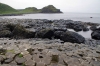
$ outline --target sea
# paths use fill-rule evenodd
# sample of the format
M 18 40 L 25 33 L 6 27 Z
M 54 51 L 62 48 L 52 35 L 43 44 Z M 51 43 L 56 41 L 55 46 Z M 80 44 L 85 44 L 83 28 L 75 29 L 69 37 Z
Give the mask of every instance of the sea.
M 57 19 L 58 20 L 62 19 L 67 20 L 72 20 L 76 21 L 89 22 L 96 23 L 100 23 L 100 13 L 75 13 L 68 12 L 64 13 L 58 13 L 52 14 L 48 13 L 50 14 L 46 13 L 47 14 L 43 13 L 30 14 L 26 14 L 15 16 L 0 16 L 0 19 L 8 18 L 9 19 L 15 18 L 20 19 L 42 19 L 55 20 Z M 91 38 L 91 35 L 92 31 L 90 30 L 86 32 L 82 31 L 76 33 L 78 33 L 82 35 L 83 37 L 87 38 Z M 70 31 L 74 31 L 75 30 L 69 29 Z M 91 17 L 92 17 L 92 18 L 91 19 Z

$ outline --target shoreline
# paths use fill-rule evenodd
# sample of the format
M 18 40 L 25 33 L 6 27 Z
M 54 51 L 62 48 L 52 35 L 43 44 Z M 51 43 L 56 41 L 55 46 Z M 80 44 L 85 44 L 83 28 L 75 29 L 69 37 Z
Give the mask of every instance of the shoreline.
M 15 14 L 0 14 L 0 16 L 20 16 L 26 14 L 63 14 L 63 12 L 61 13 L 27 13 Z
M 22 14 L 0 14 L 0 16 L 20 16 L 24 14 Z
M 88 26 L 96 26 L 97 28 L 98 24 L 96 23 L 88 23 L 79 21 L 67 20 L 56 20 L 38 19 L 1 19 L 0 22 L 0 59 L 0 66 L 13 66 L 11 65 L 18 66 L 20 65 L 25 66 L 68 66 L 72 65 L 81 66 L 91 66 L 95 65 L 96 66 L 100 65 L 100 57 L 99 59 L 100 53 L 100 40 L 90 39 L 85 38 L 78 34 L 77 35 L 77 31 L 88 31 Z M 76 32 L 69 31 L 66 29 L 70 28 L 76 31 Z M 64 39 L 60 38 L 60 34 L 63 35 Z M 84 27 L 85 25 L 85 29 L 83 29 Z M 67 41 L 63 40 L 66 39 Z M 67 40 L 70 39 L 71 41 Z M 74 39 L 71 38 L 75 37 L 74 38 Z M 75 26 L 77 27 L 72 27 Z M 97 30 L 96 28 L 95 30 Z M 90 28 L 89 29 L 90 31 Z M 75 42 L 76 41 L 78 42 Z
M 89 35 L 91 36 L 91 38 L 86 38 L 80 34 L 78 32 L 82 31 L 84 34 L 90 30 L 93 32 L 91 33 L 90 34 L 91 34 L 96 31 L 93 30 L 97 30 L 100 28 L 98 27 L 100 24 L 96 23 L 84 22 L 79 21 L 67 20 L 59 19 L 61 20 L 56 20 L 40 19 L 1 19 L 0 22 L 1 27 L 0 28 L 1 28 L 0 32 L 1 30 L 0 35 L 1 33 L 0 38 L 4 38 L 2 37 L 6 38 L 17 39 L 24 39 L 35 38 L 39 38 L 46 39 L 44 38 L 51 39 L 59 39 L 65 42 L 78 43 L 83 43 L 87 45 L 94 46 L 100 45 L 100 40 L 98 40 L 94 38 L 92 38 L 92 36 L 93 35 Z M 61 37 L 59 36 L 63 34 L 63 35 L 65 36 Z M 14 28 L 17 26 L 17 27 L 15 30 Z M 71 33 L 71 35 L 67 34 L 69 33 Z M 71 30 L 75 30 L 73 31 L 75 32 L 71 31 Z M 62 38 L 66 38 L 66 40 L 64 39 Z M 72 38 L 74 37 L 75 39 Z M 72 29 L 70 30 L 68 29 Z M 24 30 L 24 34 L 23 32 Z M 64 34 L 65 32 L 66 34 Z M 96 28 L 97 27 L 99 28 Z M 17 31 L 19 32 L 16 32 Z

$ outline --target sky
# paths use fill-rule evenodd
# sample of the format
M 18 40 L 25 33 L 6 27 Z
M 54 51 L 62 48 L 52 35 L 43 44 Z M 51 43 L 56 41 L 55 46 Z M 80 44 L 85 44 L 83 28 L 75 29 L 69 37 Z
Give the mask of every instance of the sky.
M 43 8 L 45 6 L 49 5 L 53 5 L 57 8 L 64 12 L 73 12 L 88 13 L 100 13 L 100 0 L 0 0 L 1 3 L 4 3 L 16 9 L 23 9 L 27 7 L 35 7 L 39 9 Z

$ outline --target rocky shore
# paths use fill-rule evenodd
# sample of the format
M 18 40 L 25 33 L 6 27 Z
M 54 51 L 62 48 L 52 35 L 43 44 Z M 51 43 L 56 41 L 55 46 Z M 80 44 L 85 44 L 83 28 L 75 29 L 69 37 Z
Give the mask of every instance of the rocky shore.
M 16 40 L 12 39 L 12 40 L 5 38 L 1 38 L 0 41 L 0 66 L 100 66 L 100 48 L 99 44 L 98 47 L 94 47 L 82 44 L 72 43 L 67 42 L 63 43 L 62 43 L 58 40 L 41 39 L 24 39 Z
M 87 22 L 76 21 L 70 20 L 62 20 L 64 19 L 56 20 L 38 19 L 0 19 L 0 60 L 1 64 L 0 66 L 100 66 L 100 33 L 99 35 L 100 31 L 99 24 L 95 23 Z M 92 31 L 91 36 L 91 38 L 85 38 L 81 35 L 77 33 L 77 32 L 82 31 L 87 32 L 85 31 L 89 31 L 90 30 Z M 76 32 L 69 31 L 68 29 L 72 29 Z
M 53 39 L 59 39 L 65 42 L 78 43 L 85 43 L 89 45 L 94 44 L 100 44 L 99 39 L 100 41 L 100 36 L 99 32 L 100 32 L 99 24 L 95 23 L 85 22 L 78 21 L 68 20 L 59 19 L 61 20 L 55 20 L 39 19 L 0 19 L 0 36 L 1 38 L 5 37 L 3 38 L 19 39 L 37 38 L 39 38 L 46 39 L 44 38 Z M 76 32 L 83 31 L 85 32 L 90 30 L 92 31 L 91 35 L 91 39 L 85 38 L 81 35 Z M 74 31 L 74 32 L 67 30 L 69 29 L 73 29 Z

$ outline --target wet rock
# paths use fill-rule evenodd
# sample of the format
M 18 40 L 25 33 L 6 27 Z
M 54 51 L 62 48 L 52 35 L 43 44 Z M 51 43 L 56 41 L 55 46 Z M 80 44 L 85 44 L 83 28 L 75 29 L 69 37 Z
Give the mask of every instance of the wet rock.
M 72 28 L 76 31 L 82 31 L 82 26 L 78 25 L 76 25 Z
M 65 33 L 62 31 L 55 31 L 54 34 L 54 38 L 59 39 L 61 39 L 61 34 Z
M 67 28 L 74 29 L 76 31 L 82 31 L 86 25 L 83 23 L 79 21 L 80 22 L 76 21 L 75 22 L 73 21 L 69 21 L 66 25 Z
M 27 32 L 25 28 L 22 26 L 18 24 L 17 24 L 15 28 L 14 28 L 12 32 L 13 36 L 18 37 L 19 36 L 20 37 L 24 37 L 25 33 Z
M 67 28 L 73 28 L 74 24 L 72 20 L 70 23 L 69 21 L 66 25 Z
M 98 30 L 94 31 L 91 33 L 91 36 L 93 39 L 100 40 L 100 31 Z
M 53 30 L 49 29 L 43 29 L 37 32 L 36 33 L 35 37 L 38 38 L 47 38 L 51 39 L 52 38 L 54 34 Z
M 1 55 L 0 57 L 0 62 L 1 64 L 4 60 L 4 59 Z
M 32 32 L 27 30 L 22 26 L 20 25 L 18 23 L 12 32 L 12 36 L 15 38 L 34 38 L 35 34 L 35 32 Z
M 26 26 L 24 27 L 26 28 L 31 28 L 33 27 L 28 25 Z
M 89 31 L 89 29 L 85 27 L 84 26 L 83 31 Z
M 11 32 L 13 31 L 16 25 L 12 23 L 9 23 L 5 25 Z
M 8 28 L 6 28 L 5 23 L 1 24 L 3 23 L 0 23 L 0 31 L 4 30 L 8 30 Z
M 61 40 L 62 40 L 66 42 L 79 43 L 84 43 L 85 39 L 85 38 L 77 33 L 69 31 L 65 31 L 67 32 L 61 34 Z
M 94 31 L 98 28 L 96 26 L 92 26 L 89 28 L 93 31 Z
M 3 37 L 10 37 L 11 35 L 11 31 L 7 30 L 4 30 L 0 31 L 0 38 Z
M 97 23 L 86 22 L 87 25 L 90 26 L 99 26 L 99 24 Z
M 5 55 L 7 51 L 6 49 L 0 49 L 0 55 Z
M 26 38 L 34 38 L 36 33 L 37 32 L 30 31 L 26 34 Z

